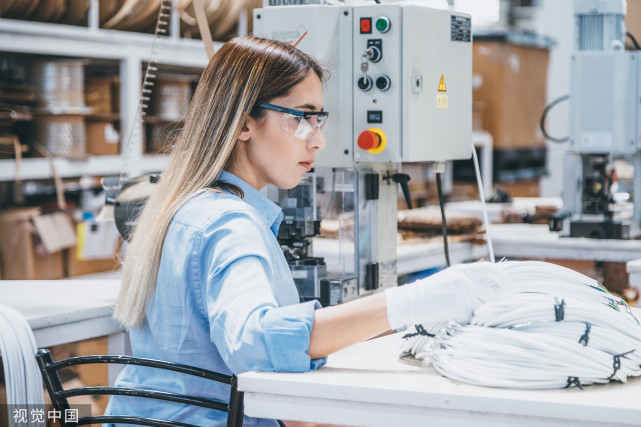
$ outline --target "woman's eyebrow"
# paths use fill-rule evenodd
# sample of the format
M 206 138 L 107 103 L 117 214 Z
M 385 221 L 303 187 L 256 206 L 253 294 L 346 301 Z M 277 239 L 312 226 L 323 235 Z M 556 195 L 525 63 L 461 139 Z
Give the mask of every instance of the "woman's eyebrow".
M 305 105 L 301 105 L 294 107 L 297 109 L 308 109 L 314 111 L 322 111 L 325 109 L 323 108 L 319 109 L 321 110 L 317 110 L 315 106 L 311 104 L 303 104 Z

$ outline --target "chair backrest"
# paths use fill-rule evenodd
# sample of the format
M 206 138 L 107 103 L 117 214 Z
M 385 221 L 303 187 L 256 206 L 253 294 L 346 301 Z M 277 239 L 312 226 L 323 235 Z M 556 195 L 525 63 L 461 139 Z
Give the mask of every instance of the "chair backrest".
M 227 412 L 228 416 L 227 427 L 233 427 L 242 426 L 243 418 L 243 393 L 237 390 L 237 377 L 215 372 L 192 366 L 163 361 L 128 356 L 100 355 L 72 357 L 54 362 L 49 350 L 41 348 L 35 356 L 43 376 L 44 381 L 55 410 L 62 414 L 71 408 L 67 399 L 75 396 L 98 395 L 118 395 L 131 396 L 182 403 Z M 207 379 L 217 382 L 229 384 L 231 388 L 229 400 L 225 401 L 176 393 L 136 388 L 108 387 L 83 387 L 64 390 L 58 372 L 59 370 L 73 366 L 87 364 L 106 364 L 130 364 L 172 371 Z M 199 427 L 170 420 L 162 420 L 131 415 L 94 415 L 80 417 L 72 423 L 65 423 L 64 419 L 60 420 L 61 426 L 66 427 L 80 425 L 108 423 L 124 423 L 137 425 L 162 426 Z

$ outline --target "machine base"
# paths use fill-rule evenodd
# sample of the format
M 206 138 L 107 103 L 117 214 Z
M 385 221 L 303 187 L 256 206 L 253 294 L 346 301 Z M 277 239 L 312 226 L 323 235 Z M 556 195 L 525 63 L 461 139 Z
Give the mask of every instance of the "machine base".
M 629 221 L 615 221 L 593 222 L 589 221 L 573 220 L 570 224 L 570 233 L 569 237 L 578 237 L 600 239 L 629 239 L 638 237 L 631 234 L 631 225 Z

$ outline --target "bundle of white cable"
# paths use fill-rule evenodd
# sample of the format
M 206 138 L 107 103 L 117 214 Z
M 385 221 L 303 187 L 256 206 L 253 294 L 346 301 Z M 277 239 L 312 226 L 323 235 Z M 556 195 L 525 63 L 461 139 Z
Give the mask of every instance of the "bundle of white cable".
M 45 422 L 39 422 L 31 415 L 33 409 L 44 410 L 44 398 L 42 378 L 35 357 L 37 347 L 33 333 L 25 318 L 17 311 L 9 307 L 0 304 L 0 353 L 3 363 L 8 408 L 8 426 L 45 426 Z M 14 418 L 13 409 L 27 409 L 26 422 L 21 422 L 19 418 Z M 46 413 L 43 419 L 46 420 Z M 0 420 L 0 425 L 4 424 Z
M 625 382 L 628 376 L 641 376 L 641 326 L 626 303 L 622 299 L 611 294 L 596 281 L 572 270 L 549 263 L 530 261 L 521 262 L 509 261 L 498 264 L 511 280 L 511 287 L 501 294 L 498 300 L 485 304 L 477 309 L 469 325 L 447 324 L 417 326 L 415 333 L 406 334 L 401 347 L 401 355 L 411 355 L 433 365 L 438 372 L 452 379 L 472 384 L 499 387 L 531 389 L 558 388 L 608 382 L 614 380 Z

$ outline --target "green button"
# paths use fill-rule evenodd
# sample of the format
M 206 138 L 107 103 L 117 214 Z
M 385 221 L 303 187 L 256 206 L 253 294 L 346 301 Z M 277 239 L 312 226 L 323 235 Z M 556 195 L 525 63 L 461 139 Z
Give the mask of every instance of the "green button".
M 386 17 L 379 17 L 376 21 L 375 27 L 381 32 L 387 32 L 390 28 L 391 24 L 388 18 Z

